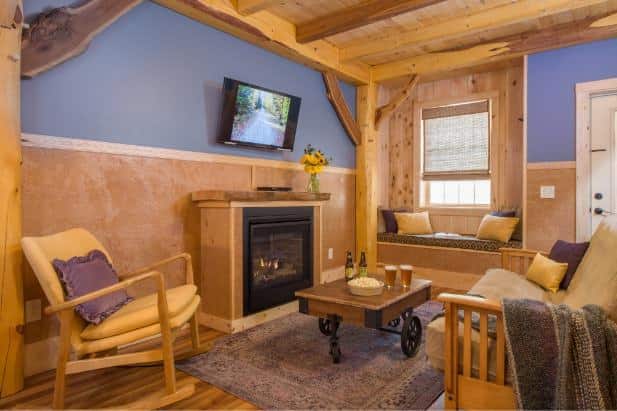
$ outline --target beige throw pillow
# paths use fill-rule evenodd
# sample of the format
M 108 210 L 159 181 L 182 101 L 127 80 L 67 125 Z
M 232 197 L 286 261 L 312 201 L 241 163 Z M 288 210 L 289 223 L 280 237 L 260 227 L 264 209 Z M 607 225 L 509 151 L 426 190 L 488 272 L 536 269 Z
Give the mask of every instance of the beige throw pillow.
M 408 213 L 398 212 L 394 213 L 397 222 L 399 234 L 432 234 L 433 232 L 430 222 L 428 211 L 413 213 Z
M 486 240 L 494 240 L 506 243 L 509 241 L 519 221 L 519 218 L 513 217 L 496 217 L 498 216 L 485 215 L 481 222 L 476 235 L 476 238 Z

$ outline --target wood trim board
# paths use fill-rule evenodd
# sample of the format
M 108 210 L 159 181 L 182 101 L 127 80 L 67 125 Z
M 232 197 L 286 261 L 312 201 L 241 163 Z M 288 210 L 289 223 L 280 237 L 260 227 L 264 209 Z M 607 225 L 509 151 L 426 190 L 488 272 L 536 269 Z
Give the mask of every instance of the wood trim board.
M 189 151 L 118 143 L 36 134 L 22 133 L 22 146 L 29 147 L 78 151 L 143 157 L 181 160 L 190 161 L 257 166 L 304 171 L 302 164 L 293 162 L 222 154 Z M 327 173 L 348 174 L 356 174 L 355 169 L 329 166 L 323 171 Z

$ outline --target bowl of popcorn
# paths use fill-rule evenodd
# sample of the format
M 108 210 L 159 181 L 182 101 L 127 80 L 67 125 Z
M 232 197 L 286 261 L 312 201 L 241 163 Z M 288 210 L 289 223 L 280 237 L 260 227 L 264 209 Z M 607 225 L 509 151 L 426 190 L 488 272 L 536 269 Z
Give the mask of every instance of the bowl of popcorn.
M 384 284 L 383 282 L 371 277 L 358 277 L 348 282 L 348 287 L 351 294 L 359 296 L 372 296 L 379 295 L 383 292 Z

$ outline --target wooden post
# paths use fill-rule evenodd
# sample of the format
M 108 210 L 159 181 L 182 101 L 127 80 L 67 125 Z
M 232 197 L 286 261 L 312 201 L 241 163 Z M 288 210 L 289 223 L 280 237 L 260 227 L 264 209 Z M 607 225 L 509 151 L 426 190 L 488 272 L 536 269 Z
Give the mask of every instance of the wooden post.
M 23 16 L 21 0 L 3 0 L 0 4 L 0 190 L 0 299 L 0 375 L 0 397 L 11 395 L 23 388 L 23 330 L 24 318 L 23 283 L 21 271 L 21 159 L 20 126 L 20 47 Z
M 367 86 L 361 86 L 357 88 L 357 119 L 361 132 L 361 141 L 356 147 L 356 254 L 359 258 L 360 252 L 365 250 L 369 271 L 374 273 L 376 269 L 377 257 L 377 191 L 377 133 L 375 127 L 375 113 L 377 93 L 377 83 L 370 82 Z

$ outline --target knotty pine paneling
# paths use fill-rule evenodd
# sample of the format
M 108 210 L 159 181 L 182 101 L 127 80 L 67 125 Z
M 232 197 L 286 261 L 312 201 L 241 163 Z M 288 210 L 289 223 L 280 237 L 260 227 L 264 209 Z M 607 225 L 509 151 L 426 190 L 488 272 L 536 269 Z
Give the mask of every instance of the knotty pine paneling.
M 523 66 L 514 65 L 500 70 L 468 74 L 452 78 L 420 83 L 416 88 L 412 96 L 390 118 L 388 142 L 389 165 L 387 178 L 382 176 L 381 181 L 389 181 L 388 192 L 388 207 L 399 207 L 418 208 L 417 188 L 414 174 L 416 170 L 413 159 L 413 143 L 422 136 L 415 136 L 418 127 L 414 123 L 414 104 L 427 101 L 460 98 L 478 93 L 498 92 L 500 105 L 496 114 L 499 118 L 495 150 L 499 167 L 494 194 L 496 205 L 501 208 L 522 207 L 523 153 Z M 435 230 L 474 234 L 479 222 L 478 216 L 449 215 L 443 212 L 436 213 L 432 218 Z M 391 89 L 389 94 L 394 94 L 397 89 Z

